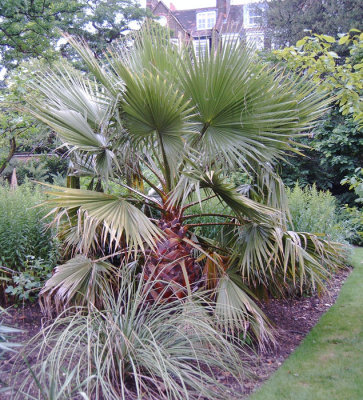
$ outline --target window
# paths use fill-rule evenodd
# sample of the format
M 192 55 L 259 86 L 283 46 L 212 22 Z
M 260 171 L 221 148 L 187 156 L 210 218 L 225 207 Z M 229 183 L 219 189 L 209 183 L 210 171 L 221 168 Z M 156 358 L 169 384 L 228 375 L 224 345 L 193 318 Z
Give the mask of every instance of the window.
M 212 29 L 214 26 L 216 22 L 216 14 L 217 13 L 214 11 L 209 12 L 197 13 L 197 30 L 199 30 Z
M 180 49 L 180 43 L 178 38 L 171 38 L 170 41 L 171 44 L 175 46 L 179 49 Z
M 222 40 L 223 44 L 227 44 L 234 45 L 239 43 L 240 39 L 240 38 L 239 34 L 238 34 L 232 33 L 234 34 L 223 34 L 222 36 Z
M 199 57 L 205 54 L 209 49 L 209 40 L 207 39 L 194 39 L 193 42 L 195 53 L 196 57 Z
M 262 25 L 262 19 L 263 11 L 261 7 L 256 4 L 252 4 L 244 6 L 243 10 L 244 18 L 244 26 L 247 27 L 254 27 Z
M 246 41 L 249 46 L 253 47 L 258 50 L 262 50 L 264 47 L 264 34 L 261 32 L 256 32 L 252 33 L 246 33 Z

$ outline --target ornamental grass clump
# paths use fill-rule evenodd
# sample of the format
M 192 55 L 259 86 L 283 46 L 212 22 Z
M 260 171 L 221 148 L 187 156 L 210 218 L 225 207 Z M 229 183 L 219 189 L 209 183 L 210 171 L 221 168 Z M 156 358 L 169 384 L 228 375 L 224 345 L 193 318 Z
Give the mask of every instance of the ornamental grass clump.
M 32 374 L 26 367 L 14 377 L 14 385 L 17 390 L 13 400 L 24 399 L 29 394 L 41 396 L 41 388 L 47 387 L 51 381 L 54 387 L 63 388 L 65 397 L 74 399 L 78 398 L 74 390 L 78 387 L 79 398 L 88 398 L 96 400 L 120 400 L 143 399 L 154 400 L 215 399 L 238 398 L 238 394 L 234 392 L 239 386 L 247 370 L 241 360 L 242 352 L 241 343 L 216 329 L 213 314 L 213 308 L 197 295 L 188 295 L 183 302 L 176 300 L 169 302 L 162 301 L 162 294 L 159 302 L 152 301 L 151 291 L 158 282 L 154 281 L 146 289 L 142 279 L 137 283 L 134 275 L 123 272 L 117 297 L 109 293 L 102 309 L 78 309 L 73 314 L 71 309 L 61 315 L 30 342 L 18 361 L 17 369 L 23 358 L 37 360 L 32 367 Z M 221 381 L 220 376 L 227 377 L 228 384 Z M 164 287 L 167 291 L 169 283 Z

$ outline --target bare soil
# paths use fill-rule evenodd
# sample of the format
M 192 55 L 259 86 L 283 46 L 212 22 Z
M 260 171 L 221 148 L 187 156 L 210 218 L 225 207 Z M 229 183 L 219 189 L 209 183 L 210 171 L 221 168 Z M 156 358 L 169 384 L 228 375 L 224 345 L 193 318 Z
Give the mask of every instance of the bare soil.
M 234 392 L 238 390 L 241 399 L 246 399 L 250 393 L 254 391 L 277 370 L 286 358 L 290 355 L 321 317 L 334 303 L 344 282 L 352 270 L 348 268 L 338 272 L 330 281 L 327 286 L 327 292 L 320 296 L 302 297 L 285 300 L 272 299 L 259 305 L 276 328 L 277 342 L 276 347 L 257 353 L 251 351 L 251 358 L 248 363 L 252 373 L 243 383 L 242 388 L 234 383 L 230 383 L 230 391 Z M 33 304 L 18 308 L 12 308 L 8 311 L 10 315 L 6 317 L 4 321 L 7 325 L 21 329 L 23 333 L 16 335 L 16 341 L 25 343 L 36 334 L 48 320 L 42 315 L 38 304 Z M 0 390 L 2 386 L 1 381 L 5 382 L 10 381 L 13 362 L 12 356 L 0 360 Z M 228 384 L 229 379 L 227 375 L 221 374 L 220 380 Z M 0 400 L 10 399 L 8 395 L 0 393 Z

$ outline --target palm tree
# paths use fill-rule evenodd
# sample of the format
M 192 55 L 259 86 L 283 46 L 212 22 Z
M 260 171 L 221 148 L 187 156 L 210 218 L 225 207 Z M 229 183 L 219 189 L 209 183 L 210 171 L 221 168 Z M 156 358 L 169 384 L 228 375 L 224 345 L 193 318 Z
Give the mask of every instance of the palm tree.
M 187 43 L 179 50 L 160 34 L 146 28 L 129 40 L 109 50 L 105 62 L 96 59 L 85 44 L 68 38 L 88 67 L 90 74 L 84 74 L 66 66 L 38 73 L 31 87 L 36 96 L 29 102 L 29 112 L 56 131 L 73 156 L 74 174 L 91 176 L 92 180 L 89 190 L 54 187 L 49 202 L 55 206 L 56 221 L 69 221 L 65 236 L 73 251 L 82 255 L 57 269 L 56 273 L 46 285 L 43 294 L 57 294 L 67 303 L 85 282 L 93 282 L 93 274 L 109 271 L 105 265 L 106 259 L 137 262 L 142 267 L 144 280 L 164 280 L 153 288 L 154 298 L 181 298 L 187 293 L 202 287 L 211 289 L 216 299 L 216 312 L 222 324 L 228 329 L 237 326 L 246 328 L 252 319 L 260 335 L 263 322 L 260 311 L 251 299 L 249 290 L 285 291 L 292 286 L 321 286 L 329 271 L 326 265 L 338 262 L 335 247 L 311 234 L 288 232 L 286 227 L 287 209 L 283 186 L 273 167 L 289 151 L 298 152 L 294 139 L 309 131 L 328 106 L 329 101 L 322 93 L 316 93 L 310 83 L 280 70 L 267 68 L 251 50 L 240 45 L 215 45 L 206 54 L 196 54 Z M 209 239 L 201 234 L 203 227 L 219 226 L 218 235 Z M 237 172 L 243 176 L 244 184 L 236 186 L 230 176 Z M 219 212 L 211 211 L 208 204 L 219 201 Z M 97 180 L 99 190 L 90 190 Z M 91 259 L 86 268 L 84 255 Z M 79 260 L 83 268 L 78 268 L 75 260 Z

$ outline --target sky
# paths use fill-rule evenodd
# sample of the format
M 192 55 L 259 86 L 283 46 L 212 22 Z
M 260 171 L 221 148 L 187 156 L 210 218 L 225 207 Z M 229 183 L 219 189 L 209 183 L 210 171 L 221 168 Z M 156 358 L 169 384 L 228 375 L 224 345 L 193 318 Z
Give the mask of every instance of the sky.
M 211 7 L 215 7 L 216 3 L 216 0 L 164 0 L 164 2 L 168 7 L 171 1 L 177 9 L 189 9 L 194 8 Z M 231 0 L 231 4 L 242 4 L 251 2 L 251 0 Z M 141 5 L 145 6 L 146 2 L 146 0 L 140 0 Z

